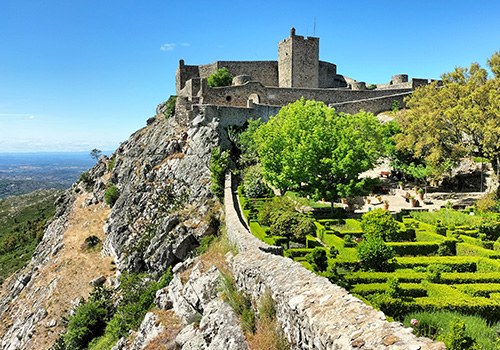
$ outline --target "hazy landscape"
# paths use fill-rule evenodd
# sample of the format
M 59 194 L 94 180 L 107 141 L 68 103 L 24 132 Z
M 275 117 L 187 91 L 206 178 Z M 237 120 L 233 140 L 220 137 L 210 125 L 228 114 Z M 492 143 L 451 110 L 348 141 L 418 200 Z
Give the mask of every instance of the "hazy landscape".
M 48 189 L 50 188 L 63 189 L 70 187 L 78 178 L 81 173 L 87 170 L 94 165 L 96 161 L 90 157 L 89 152 L 41 152 L 39 153 L 0 153 L 0 198 L 13 195 L 25 194 L 38 189 Z

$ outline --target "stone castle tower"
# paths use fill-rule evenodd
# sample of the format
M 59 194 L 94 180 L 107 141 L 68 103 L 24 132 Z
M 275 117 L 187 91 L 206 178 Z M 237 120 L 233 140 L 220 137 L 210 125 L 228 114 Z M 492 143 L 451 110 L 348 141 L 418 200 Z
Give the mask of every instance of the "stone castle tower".
M 288 88 L 300 87 L 303 88 L 319 88 L 319 38 L 313 37 L 305 37 L 295 35 L 295 28 L 291 28 L 291 36 L 279 42 L 278 49 L 278 65 L 279 87 Z

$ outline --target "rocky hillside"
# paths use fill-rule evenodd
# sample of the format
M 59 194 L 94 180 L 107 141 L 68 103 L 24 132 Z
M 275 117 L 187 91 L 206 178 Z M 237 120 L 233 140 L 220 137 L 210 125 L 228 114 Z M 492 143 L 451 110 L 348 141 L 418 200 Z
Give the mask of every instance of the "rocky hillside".
M 57 211 L 53 220 L 47 225 L 44 237 L 28 266 L 19 274 L 10 278 L 2 287 L 0 305 L 0 349 L 48 349 L 63 329 L 60 320 L 81 297 L 87 297 L 92 288 L 88 282 L 103 276 L 111 286 L 116 286 L 123 271 L 136 272 L 146 271 L 163 273 L 168 267 L 185 260 L 191 250 L 198 245 L 200 238 L 217 231 L 221 210 L 210 190 L 210 174 L 211 150 L 220 145 L 228 146 L 227 135 L 216 120 L 208 120 L 202 116 L 191 116 L 184 111 L 169 118 L 164 117 L 164 104 L 159 106 L 156 117 L 148 121 L 148 126 L 136 132 L 109 157 L 102 156 L 93 168 L 57 200 Z M 102 252 L 85 249 L 85 239 L 93 234 L 103 241 Z M 117 196 L 110 201 L 107 197 L 111 187 Z M 105 202 L 112 203 L 111 209 Z

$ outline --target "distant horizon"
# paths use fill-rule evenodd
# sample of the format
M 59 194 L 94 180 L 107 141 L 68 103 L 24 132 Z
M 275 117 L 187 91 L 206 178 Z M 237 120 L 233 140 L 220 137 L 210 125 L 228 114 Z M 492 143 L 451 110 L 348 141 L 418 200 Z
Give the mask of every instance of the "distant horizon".
M 4 152 L 0 152 L 0 156 L 4 155 L 19 154 L 72 154 L 79 153 L 83 155 L 84 154 L 90 155 L 91 150 L 87 150 L 89 151 L 28 151 Z M 113 150 L 101 150 L 101 154 L 104 155 L 108 155 L 115 152 L 116 150 L 117 149 Z

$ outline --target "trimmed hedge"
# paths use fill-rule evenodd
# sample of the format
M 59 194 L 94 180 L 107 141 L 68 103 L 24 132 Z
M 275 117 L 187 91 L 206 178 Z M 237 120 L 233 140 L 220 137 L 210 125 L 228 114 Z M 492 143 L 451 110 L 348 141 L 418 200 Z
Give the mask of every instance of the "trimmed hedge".
M 419 242 L 438 242 L 443 240 L 444 236 L 434 233 L 430 231 L 427 231 L 423 229 L 417 229 L 416 232 L 416 240 Z
M 372 294 L 379 293 L 385 293 L 388 289 L 388 283 L 373 283 L 371 284 L 359 284 L 355 285 L 350 289 L 350 293 L 365 296 Z M 422 284 L 418 283 L 401 283 L 400 286 L 401 287 L 403 296 L 408 297 L 426 297 L 427 293 L 426 289 Z
M 486 257 L 492 259 L 500 259 L 500 253 L 474 245 L 473 245 L 466 243 L 460 243 L 458 244 L 457 245 L 457 256 L 477 256 Z
M 397 277 L 400 283 L 418 283 L 425 279 L 425 273 L 403 270 L 397 270 L 394 272 L 355 272 L 346 276 L 346 280 L 351 284 L 385 283 L 388 277 Z M 485 283 L 500 283 L 500 272 L 482 273 L 449 273 L 443 272 L 440 279 L 440 283 L 449 285 L 458 284 Z
M 334 233 L 336 231 L 326 231 L 325 227 L 317 222 L 316 220 L 314 223 L 316 225 L 317 229 L 316 233 L 318 238 L 324 243 L 330 247 L 334 246 L 335 247 L 340 251 L 344 247 L 344 243 L 343 239 L 339 237 Z
M 251 220 L 249 223 L 251 233 L 260 240 L 270 245 L 277 246 L 284 244 L 287 242 L 287 238 L 279 236 L 270 236 L 266 234 L 265 229 L 264 227 L 263 227 L 256 221 Z
M 500 283 L 500 272 L 480 273 L 441 273 L 441 283 L 446 284 L 452 285 L 457 284 L 484 283 Z
M 407 314 L 415 312 L 423 312 L 452 311 L 467 315 L 476 315 L 484 318 L 493 323 L 500 320 L 500 302 L 493 299 L 479 297 L 463 298 L 458 299 L 448 298 L 429 298 L 431 297 L 416 298 L 413 300 L 408 300 L 408 298 L 398 299 L 394 299 L 384 294 L 380 294 L 369 299 L 371 303 L 385 313 L 390 315 L 395 318 L 402 318 Z
M 462 292 L 471 296 L 482 297 L 489 297 L 491 293 L 500 293 L 500 284 L 482 283 L 477 283 L 475 284 L 460 284 L 453 287 Z
M 478 260 L 477 267 L 477 272 L 481 273 L 496 272 L 500 272 L 500 261 L 487 258 L 482 258 L 481 256 Z
M 397 255 L 401 256 L 410 255 L 412 256 L 436 254 L 439 248 L 439 243 L 419 242 L 387 242 L 386 244 L 391 247 L 395 251 Z
M 311 235 L 307 235 L 306 238 L 306 247 L 308 248 L 323 247 L 323 245 L 321 243 L 317 241 L 316 237 L 314 237 Z
M 294 259 L 300 257 L 304 257 L 308 254 L 312 252 L 313 249 L 303 248 L 298 248 L 294 249 L 289 249 L 284 252 L 284 256 L 289 258 Z
M 425 273 L 416 272 L 410 271 L 404 270 L 406 271 L 384 272 L 355 272 L 351 274 L 345 276 L 346 281 L 353 285 L 356 284 L 384 283 L 388 280 L 386 279 L 390 277 L 398 278 L 399 283 L 418 283 L 424 279 L 425 279 Z
M 478 263 L 481 258 L 473 257 L 457 257 L 453 256 L 437 257 L 428 257 L 422 256 L 420 257 L 400 257 L 396 258 L 398 264 L 405 268 L 413 268 L 419 266 L 423 266 L 425 267 L 432 264 L 449 266 L 453 271 L 460 272 L 476 272 Z

